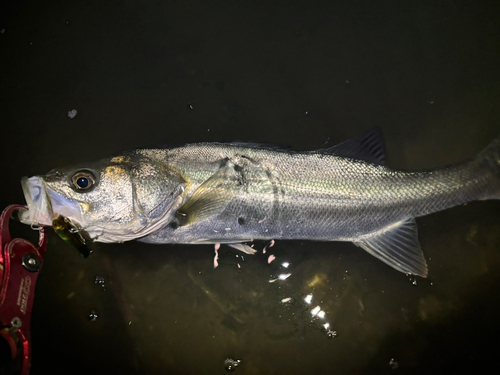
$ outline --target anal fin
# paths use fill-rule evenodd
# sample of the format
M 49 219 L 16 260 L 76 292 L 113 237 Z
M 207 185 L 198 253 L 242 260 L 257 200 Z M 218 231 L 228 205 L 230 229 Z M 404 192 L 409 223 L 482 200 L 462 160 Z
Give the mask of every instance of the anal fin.
M 376 257 L 400 272 L 416 275 L 423 277 L 427 277 L 428 270 L 426 262 L 418 240 L 417 226 L 414 218 L 391 225 L 376 233 L 363 237 L 353 243 L 362 248 L 372 255 Z

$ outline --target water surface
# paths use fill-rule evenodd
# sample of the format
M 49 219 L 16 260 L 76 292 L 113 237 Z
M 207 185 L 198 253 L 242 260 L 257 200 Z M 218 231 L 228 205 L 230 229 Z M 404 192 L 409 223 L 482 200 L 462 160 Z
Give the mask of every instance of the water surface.
M 423 1 L 418 4 L 364 1 L 284 1 L 272 2 L 187 1 L 155 2 L 113 1 L 103 3 L 4 1 L 0 7 L 0 80 L 0 121 L 2 125 L 2 207 L 23 201 L 19 178 L 66 165 L 107 156 L 125 149 L 200 141 L 249 141 L 275 143 L 310 150 L 332 145 L 378 125 L 385 134 L 388 166 L 405 169 L 431 168 L 464 159 L 481 150 L 500 133 L 499 8 L 496 2 Z M 246 257 L 227 247 L 221 247 L 221 266 L 213 270 L 213 246 L 148 245 L 135 242 L 100 246 L 92 256 L 85 260 L 52 233 L 41 276 L 38 281 L 32 324 L 33 351 L 32 374 L 56 373 L 91 374 L 223 374 L 225 358 L 241 359 L 237 374 L 423 374 L 449 374 L 489 368 L 499 353 L 500 268 L 499 201 L 473 203 L 418 219 L 420 241 L 429 265 L 429 279 L 413 278 L 400 274 L 351 244 L 279 241 L 265 253 Z M 33 236 L 28 227 L 16 228 L 22 235 Z M 286 280 L 269 281 L 286 272 L 292 274 Z M 325 317 L 312 316 L 317 305 Z M 261 251 L 266 242 L 254 245 Z M 268 265 L 270 254 L 277 258 Z M 73 119 L 67 113 L 76 109 Z

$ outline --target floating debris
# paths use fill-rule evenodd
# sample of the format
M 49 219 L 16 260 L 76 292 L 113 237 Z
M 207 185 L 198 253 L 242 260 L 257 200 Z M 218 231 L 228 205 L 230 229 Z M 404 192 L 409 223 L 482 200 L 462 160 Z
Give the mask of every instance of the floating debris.
M 218 251 L 220 247 L 220 243 L 216 243 L 215 245 L 215 249 L 214 264 L 214 269 L 218 267 Z
M 268 264 L 269 264 L 277 258 L 275 256 L 271 254 L 270 256 L 269 254 L 268 260 Z
M 68 111 L 68 117 L 71 119 L 75 118 L 78 112 L 76 109 L 71 109 L 73 110 Z
M 265 254 L 268 248 L 270 248 L 274 246 L 275 242 L 276 241 L 272 240 L 263 248 L 263 254 Z M 268 231 L 266 228 L 266 232 Z

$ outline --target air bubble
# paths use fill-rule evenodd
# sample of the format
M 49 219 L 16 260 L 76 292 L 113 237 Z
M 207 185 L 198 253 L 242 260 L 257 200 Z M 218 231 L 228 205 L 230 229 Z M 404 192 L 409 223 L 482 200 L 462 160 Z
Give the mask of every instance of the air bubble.
M 106 281 L 104 277 L 96 276 L 94 282 L 103 288 L 104 291 L 106 287 L 105 282 Z
M 333 330 L 328 330 L 327 333 L 327 337 L 330 339 L 336 338 L 338 334 L 337 335 L 337 331 Z
M 98 314 L 95 310 L 91 310 L 88 314 L 88 319 L 92 322 L 96 321 L 99 315 Z
M 235 371 L 236 367 L 238 367 L 241 362 L 242 361 L 238 359 L 226 358 L 224 362 L 224 366 L 226 371 L 228 372 L 232 372 Z
M 399 366 L 398 362 L 393 358 L 391 358 L 389 362 L 389 365 L 393 371 L 394 370 L 397 369 Z

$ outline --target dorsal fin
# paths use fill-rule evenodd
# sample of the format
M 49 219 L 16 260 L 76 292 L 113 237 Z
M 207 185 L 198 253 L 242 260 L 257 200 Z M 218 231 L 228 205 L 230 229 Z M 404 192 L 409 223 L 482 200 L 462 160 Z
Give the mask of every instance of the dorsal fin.
M 329 148 L 317 150 L 317 152 L 330 153 L 340 156 L 361 160 L 374 164 L 381 165 L 385 165 L 385 146 L 382 133 L 379 127 L 375 127 L 356 137 Z

